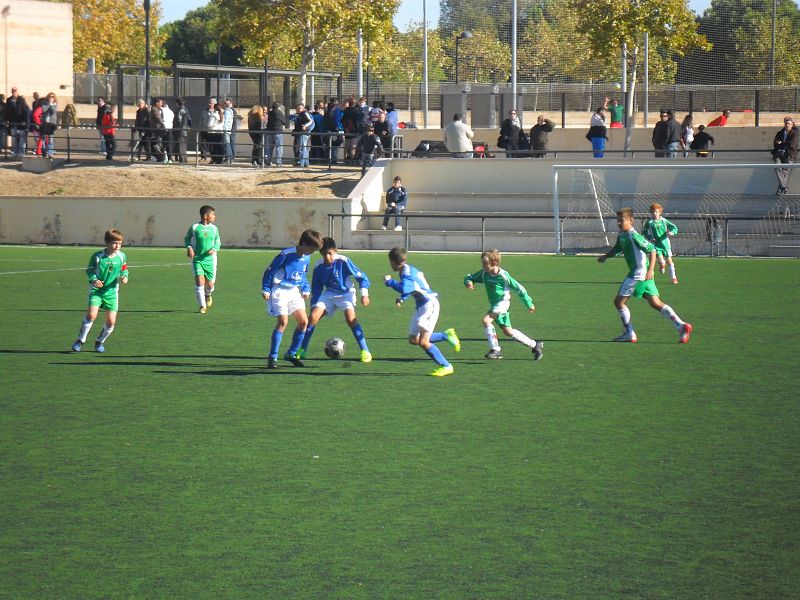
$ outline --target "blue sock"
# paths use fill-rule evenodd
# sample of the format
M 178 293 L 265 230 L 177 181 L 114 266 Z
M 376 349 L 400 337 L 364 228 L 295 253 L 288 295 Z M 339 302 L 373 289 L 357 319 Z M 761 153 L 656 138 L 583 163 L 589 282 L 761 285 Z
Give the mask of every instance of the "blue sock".
M 361 350 L 368 351 L 366 340 L 362 329 L 359 323 L 355 322 L 354 326 L 352 327 L 352 331 L 355 338 Z
M 301 348 L 306 351 L 314 332 L 315 326 L 308 326 L 305 332 L 304 337 L 301 344 Z
M 450 366 L 450 364 L 441 352 L 435 345 L 431 345 L 425 352 L 438 364 L 445 367 Z
M 447 336 L 443 333 L 439 332 L 435 332 L 431 334 L 430 338 L 430 342 L 434 344 L 443 341 L 447 340 Z
M 277 358 L 279 350 L 283 335 L 283 331 L 273 330 L 271 340 L 271 345 L 270 350 L 269 357 L 273 358 Z
M 305 330 L 299 330 L 295 329 L 290 347 L 287 352 L 287 353 L 291 355 L 295 355 L 300 347 L 305 335 Z

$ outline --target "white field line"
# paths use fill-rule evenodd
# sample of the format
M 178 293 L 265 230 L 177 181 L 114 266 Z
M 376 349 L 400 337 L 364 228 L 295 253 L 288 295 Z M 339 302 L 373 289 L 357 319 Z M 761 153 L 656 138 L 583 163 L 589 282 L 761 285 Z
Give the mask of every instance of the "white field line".
M 81 268 L 73 267 L 74 268 L 52 269 L 31 270 L 19 271 L 0 271 L 0 276 L 5 275 L 27 274 L 34 273 L 49 273 L 73 271 L 85 271 L 86 267 Z M 128 266 L 134 269 L 156 267 L 172 267 L 179 266 L 184 267 L 191 263 L 185 262 L 180 263 L 156 264 L 140 264 L 136 265 L 132 264 Z

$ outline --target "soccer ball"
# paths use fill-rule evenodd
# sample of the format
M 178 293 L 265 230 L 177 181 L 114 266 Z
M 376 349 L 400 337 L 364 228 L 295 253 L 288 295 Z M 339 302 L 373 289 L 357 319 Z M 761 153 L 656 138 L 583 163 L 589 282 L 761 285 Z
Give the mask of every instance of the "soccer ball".
M 620 90 L 622 86 L 621 85 L 619 82 L 615 82 L 614 84 L 614 88 L 618 90 Z
M 345 352 L 345 342 L 340 338 L 334 337 L 327 340 L 325 343 L 324 351 L 327 356 L 332 359 L 339 359 L 343 357 Z

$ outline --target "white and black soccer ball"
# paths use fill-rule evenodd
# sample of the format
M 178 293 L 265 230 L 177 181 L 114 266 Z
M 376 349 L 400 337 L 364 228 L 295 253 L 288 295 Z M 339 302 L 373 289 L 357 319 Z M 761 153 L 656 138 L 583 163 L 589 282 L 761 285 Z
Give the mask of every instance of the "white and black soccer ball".
M 334 337 L 327 340 L 325 343 L 324 351 L 327 356 L 332 359 L 339 359 L 343 357 L 345 352 L 345 342 L 340 338 Z

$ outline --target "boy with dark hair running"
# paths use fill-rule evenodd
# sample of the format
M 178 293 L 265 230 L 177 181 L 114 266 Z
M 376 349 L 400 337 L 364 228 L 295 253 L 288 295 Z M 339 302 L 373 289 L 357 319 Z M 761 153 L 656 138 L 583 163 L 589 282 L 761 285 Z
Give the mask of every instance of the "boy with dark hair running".
M 216 218 L 215 209 L 211 206 L 205 205 L 200 208 L 200 221 L 190 227 L 185 237 L 185 245 L 187 249 L 187 255 L 192 261 L 192 266 L 195 279 L 195 292 L 201 314 L 206 314 L 208 308 L 212 307 L 215 287 L 217 264 L 217 253 L 221 245 L 219 232 L 214 223 Z

